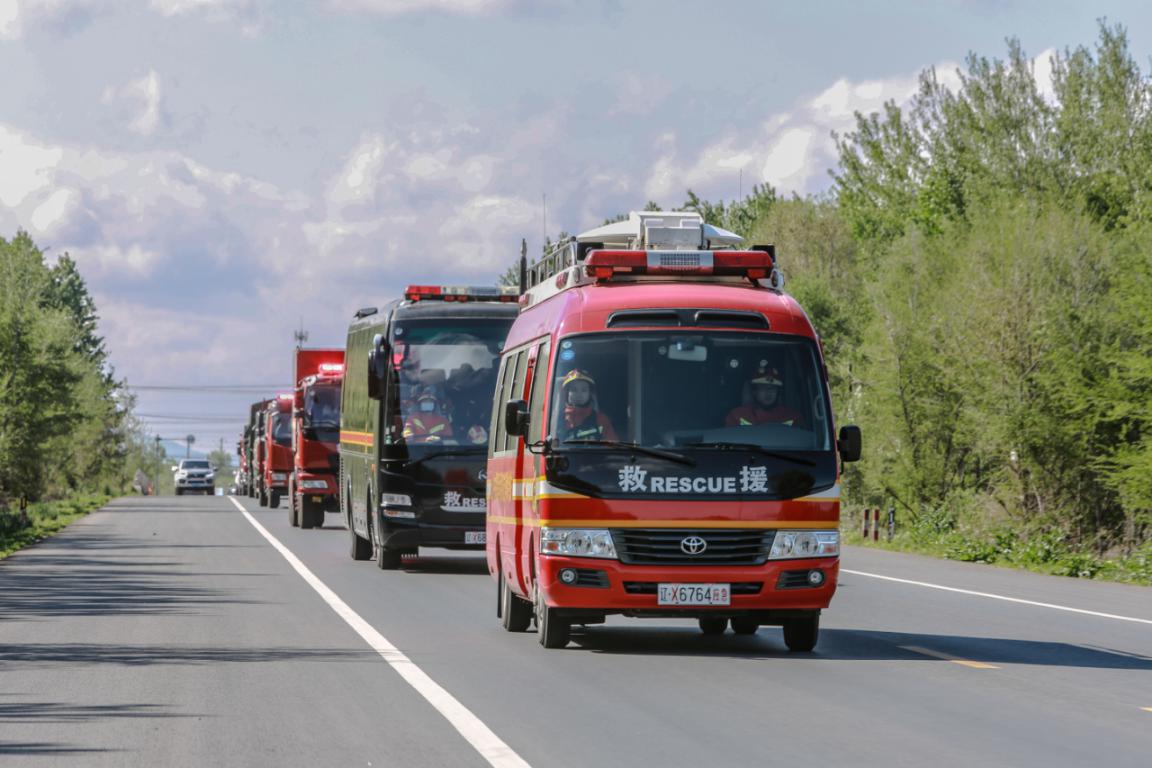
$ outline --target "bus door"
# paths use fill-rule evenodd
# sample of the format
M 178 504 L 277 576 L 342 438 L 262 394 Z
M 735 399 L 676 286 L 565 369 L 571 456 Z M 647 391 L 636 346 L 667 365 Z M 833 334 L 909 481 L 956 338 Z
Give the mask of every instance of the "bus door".
M 519 569 L 526 594 L 531 594 L 527 587 L 527 575 L 532 573 L 534 566 L 533 549 L 533 532 L 540 519 L 539 479 L 544 476 L 543 457 L 539 451 L 533 452 L 526 449 L 527 445 L 540 443 L 545 433 L 548 412 L 544 401 L 548 390 L 549 353 L 550 345 L 547 338 L 531 346 L 527 352 L 526 375 L 522 397 L 527 401 L 530 418 L 528 435 L 523 440 L 517 453 L 516 477 L 522 478 L 524 491 L 517 501 L 517 554 L 520 560 Z

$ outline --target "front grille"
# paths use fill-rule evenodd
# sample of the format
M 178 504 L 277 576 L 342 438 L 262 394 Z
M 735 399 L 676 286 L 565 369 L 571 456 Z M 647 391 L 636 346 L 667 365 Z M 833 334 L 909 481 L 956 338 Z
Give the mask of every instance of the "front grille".
M 614 541 L 620 561 L 626 564 L 653 565 L 759 565 L 766 562 L 770 553 L 774 535 L 773 530 L 712 530 L 626 529 L 613 530 Z M 702 538 L 706 545 L 701 553 L 694 555 L 687 554 L 684 547 L 685 539 Z
M 658 582 L 642 582 L 631 581 L 622 583 L 627 594 L 656 595 L 658 590 Z M 763 582 L 737 582 L 730 585 L 732 595 L 753 595 L 761 593 Z

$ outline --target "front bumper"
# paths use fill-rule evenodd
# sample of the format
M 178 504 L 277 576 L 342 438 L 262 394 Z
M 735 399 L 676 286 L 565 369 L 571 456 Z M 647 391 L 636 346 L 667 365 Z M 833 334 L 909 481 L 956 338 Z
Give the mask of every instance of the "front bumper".
M 470 538 L 478 534 L 485 534 L 485 514 L 471 514 L 476 518 L 474 523 L 460 521 L 458 513 L 449 516 L 456 519 L 442 520 L 433 515 L 425 515 L 410 519 L 386 517 L 382 511 L 378 511 L 382 543 L 386 548 L 399 549 L 421 546 L 463 550 L 482 551 L 486 548 L 483 539 L 466 544 L 466 537 Z
M 608 615 L 691 617 L 706 616 L 754 616 L 767 623 L 820 610 L 829 605 L 838 583 L 839 557 L 829 557 L 770 561 L 760 566 L 655 566 L 625 565 L 616 560 L 558 556 L 539 556 L 537 577 L 542 596 L 548 606 L 561 609 L 561 615 L 594 617 Z M 730 606 L 660 606 L 654 586 L 661 583 L 722 583 L 732 585 Z M 561 581 L 558 574 L 564 568 L 576 569 L 586 586 L 569 585 Z M 804 583 L 804 575 L 818 569 L 824 576 L 823 584 L 814 587 Z

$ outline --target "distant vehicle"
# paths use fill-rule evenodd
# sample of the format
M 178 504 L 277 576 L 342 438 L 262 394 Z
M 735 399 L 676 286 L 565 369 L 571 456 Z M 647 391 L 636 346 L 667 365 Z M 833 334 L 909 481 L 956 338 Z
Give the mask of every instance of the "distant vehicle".
M 789 651 L 810 651 L 817 643 L 820 613 L 831 602 L 839 574 L 840 465 L 860 458 L 860 430 L 846 425 L 836 437 L 823 359 L 815 331 L 798 302 L 783 292 L 773 246 L 735 247 L 742 239 L 687 212 L 643 212 L 565 241 L 538 263 L 522 269 L 528 289 L 502 355 L 488 462 L 487 561 L 497 592 L 497 614 L 508 631 L 526 631 L 534 618 L 540 642 L 546 649 L 566 646 L 572 624 L 601 624 L 608 615 L 696 618 L 704 634 L 754 634 L 761 625 L 780 625 Z
M 342 349 L 298 348 L 295 352 L 295 388 L 292 415 L 292 441 L 293 467 L 288 479 L 289 516 L 291 525 L 308 529 L 323 526 L 326 512 L 338 511 L 339 434 L 340 402 L 344 368 L 344 353 Z
M 174 474 L 176 496 L 194 492 L 212 496 L 215 492 L 215 468 L 207 460 L 193 459 L 184 459 L 171 468 Z
M 485 465 L 496 366 L 508 329 L 517 313 L 517 291 L 485 287 L 408 286 L 403 298 L 381 308 L 360 310 L 348 329 L 340 427 L 340 474 L 342 511 L 350 533 L 352 559 L 365 560 L 373 556 L 381 569 L 399 568 L 402 555 L 417 553 L 419 547 L 482 550 L 484 545 Z
M 274 508 L 279 506 L 281 496 L 287 492 L 289 475 L 293 467 L 292 444 L 292 416 L 293 394 L 283 393 L 267 401 L 264 410 L 259 414 L 256 431 L 256 465 L 258 473 L 256 480 L 256 495 L 260 506 Z

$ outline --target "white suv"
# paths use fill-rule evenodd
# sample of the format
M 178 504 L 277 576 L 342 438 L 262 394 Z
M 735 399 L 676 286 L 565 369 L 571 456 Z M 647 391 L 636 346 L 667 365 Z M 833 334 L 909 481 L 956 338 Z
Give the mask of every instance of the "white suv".
M 171 468 L 175 475 L 175 495 L 182 495 L 186 492 L 200 492 L 213 496 L 215 492 L 214 479 L 215 468 L 206 460 L 185 459 L 180 461 L 179 465 Z

